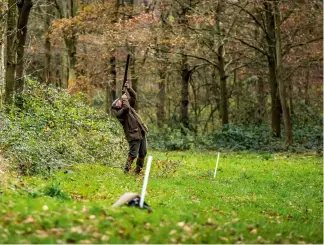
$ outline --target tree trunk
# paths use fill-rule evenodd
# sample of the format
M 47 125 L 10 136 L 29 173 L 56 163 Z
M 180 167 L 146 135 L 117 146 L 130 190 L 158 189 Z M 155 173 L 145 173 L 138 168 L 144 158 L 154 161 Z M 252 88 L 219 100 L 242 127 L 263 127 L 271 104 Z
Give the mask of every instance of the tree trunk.
M 68 88 L 72 88 L 75 84 L 76 78 L 76 67 L 75 69 L 76 63 L 76 38 L 74 34 L 71 34 L 73 35 L 69 38 L 65 38 L 65 43 L 67 48 L 68 68 Z
M 292 144 L 292 134 L 291 117 L 289 111 L 289 109 L 286 98 L 286 92 L 285 85 L 283 80 L 283 76 L 282 55 L 280 25 L 281 25 L 280 14 L 279 10 L 278 3 L 277 1 L 274 1 L 274 13 L 275 21 L 276 53 L 276 60 L 277 82 L 278 80 L 280 98 L 282 109 L 285 129 L 286 143 L 288 146 Z
M 258 120 L 257 120 L 259 124 L 261 124 L 265 121 L 266 109 L 266 105 L 265 98 L 266 98 L 264 90 L 264 86 L 262 78 L 259 77 L 257 81 L 257 88 L 258 106 L 258 110 L 257 117 L 258 115 Z
M 220 22 L 221 22 L 220 17 L 223 11 L 223 4 L 222 0 L 220 0 L 217 5 L 216 7 L 214 19 L 215 19 L 215 29 L 217 37 L 214 39 L 218 41 L 217 45 L 218 45 L 217 51 L 218 65 L 218 69 L 220 80 L 221 105 L 220 111 L 222 122 L 222 126 L 223 126 L 229 123 L 228 110 L 227 83 L 227 77 L 225 69 L 224 48 L 224 41 L 222 37 L 221 32 Z
M 281 128 L 280 124 L 281 118 L 281 107 L 280 100 L 278 92 L 278 86 L 276 72 L 276 62 L 275 28 L 274 17 L 270 3 L 264 3 L 266 15 L 266 19 L 267 33 L 266 38 L 268 49 L 268 59 L 269 81 L 271 93 L 271 124 L 273 135 L 277 137 L 281 137 Z
M 219 49 L 218 47 L 218 56 L 219 70 L 220 82 L 221 102 L 221 110 L 222 126 L 223 126 L 229 123 L 228 114 L 228 107 L 227 88 L 227 77 L 225 71 L 225 67 L 223 53 L 223 45 L 220 45 Z
M 189 126 L 189 81 L 191 72 L 189 69 L 188 59 L 186 56 L 182 56 L 182 63 L 181 82 L 181 96 L 180 115 L 180 121 L 187 129 Z
M 288 88 L 289 104 L 289 112 L 291 116 L 291 118 L 294 113 L 293 98 L 293 90 L 292 81 L 289 77 L 288 84 Z
M 45 37 L 45 42 L 44 47 L 45 51 L 44 68 L 43 82 L 47 83 L 45 84 L 50 84 L 52 83 L 51 78 L 51 44 L 49 36 L 50 26 L 51 22 L 51 18 L 52 8 L 50 0 L 46 0 L 46 4 L 47 4 L 46 8 L 45 25 L 44 29 Z
M 61 67 L 61 84 L 62 88 L 67 89 L 68 87 L 69 70 L 69 61 L 68 57 L 67 52 L 63 52 L 61 59 L 62 64 Z
M 77 74 L 76 73 L 76 51 L 77 39 L 74 31 L 73 29 L 70 37 L 65 37 L 65 44 L 67 49 L 68 67 L 68 80 L 67 82 L 68 88 L 72 88 L 75 84 Z M 67 4 L 68 7 L 67 18 L 73 18 L 75 15 L 76 11 L 76 7 L 73 0 L 70 0 Z
M 135 103 L 135 108 L 134 108 L 137 112 L 139 109 L 139 102 L 138 104 L 139 97 L 138 80 L 138 78 L 136 72 L 136 47 L 132 45 L 129 47 L 131 55 L 130 64 L 130 65 L 131 83 L 132 87 L 137 94 L 137 103 Z
M 1 19 L 0 17 L 0 94 L 2 95 L 5 83 L 5 50 L 6 52 L 5 46 L 6 48 L 5 42 L 6 22 L 7 21 L 6 18 L 2 17 Z M 4 15 L 6 8 L 7 1 L 3 0 L 0 0 L 0 16 L 4 16 Z M 3 101 L 1 96 L 1 105 Z
M 240 110 L 241 112 L 240 106 L 241 108 L 240 103 L 242 92 L 243 86 L 241 81 L 237 79 L 237 70 L 234 70 L 234 83 L 237 84 L 236 89 L 235 95 L 236 95 L 235 101 L 237 114 L 236 113 L 235 119 L 236 117 L 236 124 L 237 122 L 240 123 L 241 121 L 241 115 Z
M 15 84 L 16 59 L 16 49 L 15 45 L 16 35 L 16 26 L 17 28 L 16 19 L 17 15 L 16 11 L 16 0 L 8 0 L 8 6 L 11 6 L 8 11 L 7 16 L 7 30 L 6 34 L 7 38 L 7 62 L 6 66 L 5 97 L 5 102 L 7 105 L 11 105 L 13 101 L 14 90 Z
M 183 54 L 181 58 L 181 89 L 180 118 L 180 122 L 184 127 L 189 128 L 189 81 L 191 73 L 190 69 L 189 68 L 188 58 L 187 56 Z M 189 10 L 188 6 L 181 6 L 181 11 L 179 14 L 179 22 L 183 37 L 187 37 L 189 36 L 188 31 L 188 23 L 187 14 Z M 184 46 L 179 49 L 184 50 Z
M 112 103 L 117 97 L 117 75 L 116 62 L 116 58 L 114 54 L 113 54 L 110 59 L 110 74 L 109 81 L 111 81 L 107 84 L 106 91 L 106 98 L 107 104 L 106 109 L 106 113 L 110 113 L 111 111 L 111 107 L 110 107 Z
M 158 83 L 158 95 L 157 114 L 157 125 L 160 127 L 162 127 L 165 120 L 165 90 L 166 74 L 166 70 L 161 69 L 159 72 L 160 79 Z
M 310 76 L 310 68 L 311 67 L 307 66 L 306 71 L 305 87 L 304 88 L 304 99 L 305 105 L 309 106 L 310 104 L 309 92 Z
M 30 11 L 32 6 L 32 0 L 24 0 L 17 4 L 19 16 L 17 28 L 17 39 L 18 43 L 17 50 L 17 57 L 16 78 L 15 90 L 17 93 L 21 93 L 23 91 L 24 87 L 24 56 L 25 46 L 27 35 L 27 27 L 29 16 Z

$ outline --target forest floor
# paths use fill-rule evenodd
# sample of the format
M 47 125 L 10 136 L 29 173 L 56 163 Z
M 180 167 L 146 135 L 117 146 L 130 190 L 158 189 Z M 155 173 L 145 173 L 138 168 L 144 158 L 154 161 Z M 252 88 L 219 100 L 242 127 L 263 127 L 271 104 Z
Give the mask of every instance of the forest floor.
M 238 153 L 221 154 L 216 178 L 213 177 L 217 153 L 213 152 L 171 152 L 167 154 L 160 152 L 151 152 L 153 157 L 152 168 L 145 200 L 154 210 L 151 214 L 146 210 L 125 206 L 114 209 L 110 206 L 125 192 L 141 192 L 143 177 L 132 174 L 124 175 L 121 169 L 98 165 L 81 164 L 56 172 L 53 177 L 46 178 L 39 176 L 19 176 L 17 172 L 5 170 L 0 176 L 1 181 L 0 192 L 0 243 L 160 243 L 323 243 L 323 157 L 315 154 L 260 154 Z

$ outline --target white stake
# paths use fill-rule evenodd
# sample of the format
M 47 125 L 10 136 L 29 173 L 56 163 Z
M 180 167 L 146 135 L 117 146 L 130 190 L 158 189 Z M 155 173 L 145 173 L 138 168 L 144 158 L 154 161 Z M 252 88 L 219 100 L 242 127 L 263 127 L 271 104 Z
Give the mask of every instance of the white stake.
M 143 208 L 144 203 L 144 199 L 147 185 L 148 181 L 149 174 L 152 160 L 152 156 L 150 156 L 149 155 L 148 160 L 145 173 L 144 181 L 141 195 L 140 202 L 140 208 Z
M 216 176 L 217 170 L 219 158 L 220 157 L 220 153 L 218 151 L 218 154 L 216 164 L 214 175 L 214 179 Z

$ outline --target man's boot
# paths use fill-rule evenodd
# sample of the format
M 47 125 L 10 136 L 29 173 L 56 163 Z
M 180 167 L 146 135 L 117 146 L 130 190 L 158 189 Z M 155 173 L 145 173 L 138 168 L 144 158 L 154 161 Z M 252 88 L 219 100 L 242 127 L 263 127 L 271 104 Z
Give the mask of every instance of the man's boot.
M 128 173 L 130 171 L 132 163 L 134 159 L 133 158 L 129 156 L 127 159 L 126 163 L 124 167 L 124 173 Z
M 136 174 L 140 174 L 141 171 L 144 165 L 144 158 L 142 158 L 138 157 L 137 159 L 135 172 Z

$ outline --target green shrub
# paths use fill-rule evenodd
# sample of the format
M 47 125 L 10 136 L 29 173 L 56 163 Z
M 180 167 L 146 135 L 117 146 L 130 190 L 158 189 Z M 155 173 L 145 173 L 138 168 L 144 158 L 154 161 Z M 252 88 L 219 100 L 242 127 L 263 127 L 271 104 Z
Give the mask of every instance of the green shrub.
M 256 125 L 246 126 L 230 125 L 230 124 L 207 135 L 194 136 L 194 133 L 187 130 L 185 132 L 181 129 L 167 129 L 160 132 L 151 132 L 149 138 L 150 146 L 155 149 L 162 150 L 182 150 L 195 149 L 206 150 L 229 151 L 246 151 L 269 152 L 277 152 L 290 150 L 295 152 L 316 151 L 322 152 L 322 144 L 323 140 L 322 127 L 314 125 L 294 125 L 293 130 L 294 144 L 288 148 L 285 145 L 284 131 L 282 137 L 273 137 L 271 130 L 268 125 Z
M 62 191 L 59 183 L 53 182 L 51 182 L 53 183 L 49 186 L 45 188 L 44 195 L 52 197 L 55 197 L 62 200 L 69 200 L 71 199 L 67 194 Z
M 34 82 L 29 81 L 26 89 L 22 95 L 18 98 L 23 108 L 12 108 L 9 114 L 4 112 L 0 112 L 0 146 L 5 154 L 12 159 L 24 174 L 32 174 L 39 173 L 48 174 L 51 169 L 55 169 L 63 167 L 68 164 L 81 163 L 102 163 L 111 166 L 119 166 L 126 154 L 126 150 L 127 144 L 124 140 L 122 129 L 117 121 L 113 119 L 109 119 L 104 113 L 96 110 L 86 105 L 85 100 L 81 94 L 71 95 L 64 90 L 60 90 L 50 87 L 41 86 Z
M 176 128 L 166 128 L 162 130 L 160 129 L 156 132 L 150 132 L 148 139 L 150 145 L 153 149 L 166 150 L 187 150 L 194 149 L 195 147 L 195 138 L 194 134 L 187 129 L 180 125 L 180 127 Z

